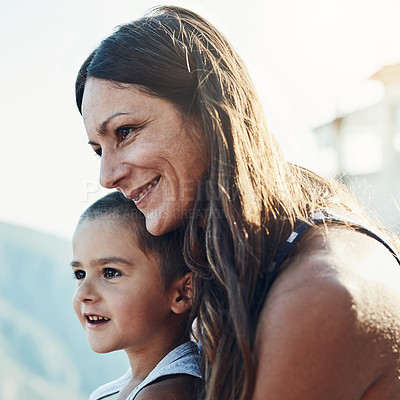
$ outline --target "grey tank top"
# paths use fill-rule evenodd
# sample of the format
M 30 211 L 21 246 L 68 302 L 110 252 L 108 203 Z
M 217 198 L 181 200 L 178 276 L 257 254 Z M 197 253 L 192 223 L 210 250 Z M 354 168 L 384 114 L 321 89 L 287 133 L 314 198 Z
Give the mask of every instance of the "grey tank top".
M 174 349 L 163 358 L 142 382 L 136 387 L 133 390 L 125 400 L 133 400 L 142 389 L 161 377 L 177 374 L 185 374 L 200 378 L 202 378 L 200 367 L 200 354 L 199 347 L 192 341 L 188 341 Z M 114 399 L 131 377 L 131 369 L 129 369 L 123 376 L 116 380 L 106 384 L 93 391 L 88 400 L 98 400 L 105 399 L 109 400 Z

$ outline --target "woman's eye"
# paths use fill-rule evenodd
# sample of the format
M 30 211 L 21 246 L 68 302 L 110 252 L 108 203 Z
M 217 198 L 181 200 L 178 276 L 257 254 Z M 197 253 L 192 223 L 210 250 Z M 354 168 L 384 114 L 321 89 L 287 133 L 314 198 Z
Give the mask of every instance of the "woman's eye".
M 93 150 L 97 156 L 101 157 L 102 153 L 102 150 L 100 146 L 96 145 L 96 146 L 93 145 L 91 146 Z
M 102 150 L 100 146 L 101 145 L 97 145 L 99 144 L 89 142 L 89 144 L 94 152 L 95 152 L 96 155 L 100 157 L 102 154 Z
M 84 279 L 86 274 L 85 275 L 85 271 L 81 270 L 77 270 L 73 272 L 75 279 L 80 280 Z
M 103 270 L 104 274 L 104 277 L 108 279 L 111 279 L 123 275 L 119 271 L 113 268 L 107 268 Z
M 125 140 L 126 139 L 133 134 L 136 128 L 134 127 L 120 127 L 122 128 L 118 128 L 116 132 L 118 136 L 121 140 Z

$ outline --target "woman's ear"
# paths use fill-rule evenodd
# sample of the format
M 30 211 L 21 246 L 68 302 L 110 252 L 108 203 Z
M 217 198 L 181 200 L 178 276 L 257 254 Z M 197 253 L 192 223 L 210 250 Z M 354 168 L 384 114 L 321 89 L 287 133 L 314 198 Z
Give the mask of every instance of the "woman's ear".
M 173 288 L 173 299 L 171 309 L 175 314 L 182 314 L 191 309 L 192 308 L 193 290 L 192 273 L 190 272 L 177 280 L 172 284 Z

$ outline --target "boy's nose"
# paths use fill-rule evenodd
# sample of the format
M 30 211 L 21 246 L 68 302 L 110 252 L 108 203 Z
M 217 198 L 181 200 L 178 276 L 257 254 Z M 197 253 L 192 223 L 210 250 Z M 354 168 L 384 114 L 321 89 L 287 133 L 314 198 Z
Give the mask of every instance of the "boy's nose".
M 100 299 L 100 295 L 96 289 L 94 284 L 85 278 L 84 280 L 76 289 L 74 297 L 80 302 L 82 303 L 98 301 Z

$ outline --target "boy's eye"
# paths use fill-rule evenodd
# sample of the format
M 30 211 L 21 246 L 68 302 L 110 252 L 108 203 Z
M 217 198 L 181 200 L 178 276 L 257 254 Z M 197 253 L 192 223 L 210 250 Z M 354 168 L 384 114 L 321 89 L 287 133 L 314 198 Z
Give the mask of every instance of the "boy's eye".
M 108 279 L 111 279 L 122 275 L 121 272 L 113 268 L 105 268 L 104 271 L 104 277 Z
M 77 280 L 79 280 L 84 279 L 86 274 L 85 275 L 85 271 L 81 270 L 76 270 L 75 272 L 74 270 L 74 275 Z

